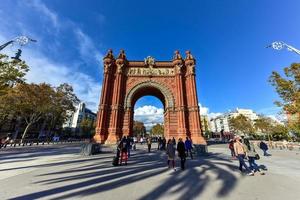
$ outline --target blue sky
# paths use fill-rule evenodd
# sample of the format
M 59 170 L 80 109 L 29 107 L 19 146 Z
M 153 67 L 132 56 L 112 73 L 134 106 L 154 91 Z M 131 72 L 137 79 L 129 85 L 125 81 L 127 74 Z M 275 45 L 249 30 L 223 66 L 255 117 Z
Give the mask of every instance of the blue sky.
M 196 73 L 198 97 L 201 104 L 209 109 L 210 113 L 225 112 L 236 107 L 243 108 L 250 108 L 260 113 L 268 114 L 274 114 L 279 111 L 272 102 L 278 98 L 272 87 L 267 81 L 269 76 L 273 70 L 281 71 L 284 67 L 300 60 L 299 56 L 287 51 L 276 51 L 264 47 L 276 40 L 281 40 L 294 46 L 300 48 L 300 17 L 299 13 L 300 1 L 296 0 L 224 0 L 162 1 L 155 0 L 149 1 L 89 1 L 69 0 L 25 1 L 1 0 L 0 9 L 0 44 L 18 35 L 24 34 L 38 40 L 37 44 L 32 44 L 25 47 L 23 57 L 31 66 L 31 70 L 27 77 L 28 81 L 35 82 L 48 82 L 55 85 L 66 81 L 73 85 L 78 96 L 85 101 L 93 109 L 97 108 L 102 81 L 102 67 L 101 60 L 107 49 L 112 48 L 116 55 L 121 48 L 125 49 L 128 59 L 137 60 L 143 60 L 146 56 L 151 55 L 157 60 L 170 60 L 175 49 L 179 49 L 183 55 L 184 50 L 190 49 L 197 60 Z M 136 108 L 146 105 L 162 108 L 162 104 L 154 98 L 146 97 L 137 102 Z M 9 47 L 5 52 L 10 53 L 16 47 Z

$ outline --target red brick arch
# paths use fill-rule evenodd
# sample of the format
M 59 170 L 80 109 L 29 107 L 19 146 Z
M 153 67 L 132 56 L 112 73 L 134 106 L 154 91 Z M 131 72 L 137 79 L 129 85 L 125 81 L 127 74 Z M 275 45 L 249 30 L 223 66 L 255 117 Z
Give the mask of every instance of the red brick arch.
M 199 109 L 197 96 L 195 78 L 195 60 L 187 51 L 187 57 L 183 60 L 177 51 L 172 61 L 155 61 L 153 58 L 149 57 L 143 61 L 128 61 L 123 50 L 116 59 L 110 50 L 104 59 L 104 76 L 100 101 L 97 119 L 96 133 L 94 137 L 95 141 L 103 143 L 114 143 L 123 136 L 132 135 L 134 106 L 137 100 L 142 97 L 148 95 L 154 96 L 161 100 L 164 106 L 164 134 L 167 139 L 174 137 L 176 138 L 190 136 L 195 144 L 206 144 L 201 132 Z

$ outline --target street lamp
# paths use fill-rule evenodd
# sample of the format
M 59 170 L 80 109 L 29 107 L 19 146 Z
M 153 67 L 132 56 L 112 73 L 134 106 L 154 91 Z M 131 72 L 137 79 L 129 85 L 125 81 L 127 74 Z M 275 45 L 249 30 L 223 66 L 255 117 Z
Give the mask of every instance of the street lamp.
M 14 57 L 10 57 L 13 59 L 19 61 L 21 61 L 20 58 L 22 52 L 21 47 L 24 46 L 30 42 L 35 42 L 37 41 L 26 36 L 19 36 L 7 42 L 2 45 L 0 45 L 0 51 L 7 47 L 7 46 L 15 44 L 19 44 L 20 46 L 20 47 L 17 51 Z
M 296 49 L 296 48 L 281 41 L 276 41 L 272 43 L 270 43 L 272 44 L 268 46 L 265 48 L 270 48 L 270 47 L 276 50 L 281 50 L 285 48 L 289 51 L 295 52 L 296 54 L 300 55 L 300 50 Z

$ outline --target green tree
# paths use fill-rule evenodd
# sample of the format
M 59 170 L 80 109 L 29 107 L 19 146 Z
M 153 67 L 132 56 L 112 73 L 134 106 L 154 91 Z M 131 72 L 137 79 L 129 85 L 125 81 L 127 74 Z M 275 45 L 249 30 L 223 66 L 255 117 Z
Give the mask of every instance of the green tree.
M 82 133 L 84 136 L 88 136 L 88 137 L 92 135 L 92 130 L 96 129 L 95 128 L 93 120 L 86 118 L 82 120 L 80 124 L 80 128 Z
M 1 129 L 5 123 L 7 123 L 11 117 L 12 118 L 14 115 L 14 110 L 12 106 L 13 106 L 9 100 L 7 99 L 5 95 L 0 95 L 0 131 Z
M 55 92 L 51 86 L 45 83 L 39 84 L 29 84 L 23 83 L 25 84 L 20 84 L 16 85 L 13 89 L 9 90 L 8 91 L 4 98 L 8 102 L 9 102 L 13 105 L 12 108 L 16 114 L 22 118 L 26 123 L 26 127 L 22 136 L 22 143 L 29 129 L 32 125 L 36 123 L 44 117 L 45 117 L 45 114 L 49 113 L 52 107 L 53 101 L 53 97 L 55 96 Z
M 146 134 L 146 129 L 143 122 L 138 121 L 134 121 L 133 128 L 133 135 L 135 136 L 142 135 Z
M 272 127 L 271 133 L 272 137 L 273 138 L 277 140 L 281 140 L 285 139 L 287 140 L 289 139 L 288 128 L 286 126 L 279 124 L 277 124 L 273 126 Z
M 153 135 L 161 135 L 161 137 L 164 133 L 164 126 L 160 124 L 157 123 L 157 124 L 153 126 L 150 130 L 150 133 Z
M 253 132 L 253 126 L 251 120 L 249 119 L 245 116 L 241 114 L 235 117 L 231 117 L 229 120 L 229 125 L 232 130 L 236 133 L 241 134 L 241 133 L 246 134 L 254 133 Z
M 289 120 L 288 125 L 289 129 L 295 133 L 299 138 L 300 134 L 300 79 L 300 63 L 294 63 L 290 65 L 292 66 L 286 67 L 284 69 L 284 76 L 282 76 L 277 72 L 273 71 L 271 76 L 269 80 L 274 87 L 275 87 L 276 91 L 281 99 L 281 101 L 276 101 L 275 104 L 283 108 L 283 112 L 294 118 L 293 120 Z
M 47 113 L 45 115 L 45 120 L 47 123 L 49 132 L 55 128 L 56 127 L 61 127 L 62 125 L 65 121 L 67 117 L 70 117 L 70 113 L 75 110 L 74 104 L 77 104 L 79 101 L 78 97 L 75 94 L 73 90 L 72 86 L 66 83 L 64 83 L 53 89 L 55 90 L 54 91 L 54 95 L 52 97 L 52 102 L 50 106 L 51 106 Z
M 257 131 L 261 131 L 262 133 L 267 135 L 269 142 L 271 139 L 270 135 L 272 130 L 273 130 L 272 119 L 271 119 L 267 117 L 261 116 L 261 117 L 255 120 L 254 126 L 256 130 Z
M 13 87 L 18 83 L 22 83 L 25 81 L 24 77 L 28 71 L 30 69 L 29 68 L 24 61 L 19 62 L 19 61 L 8 59 L 10 58 L 6 55 L 0 54 L 0 95 L 2 95 L 6 93 L 8 89 Z

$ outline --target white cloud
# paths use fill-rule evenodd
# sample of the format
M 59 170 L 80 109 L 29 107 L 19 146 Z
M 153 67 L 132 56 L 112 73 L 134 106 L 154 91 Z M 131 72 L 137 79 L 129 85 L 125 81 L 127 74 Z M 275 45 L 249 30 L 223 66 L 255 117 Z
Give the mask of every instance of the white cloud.
M 217 112 L 219 113 L 209 113 L 208 116 L 210 118 L 214 118 L 219 116 L 223 114 L 224 113 Z
M 146 106 L 138 107 L 138 108 L 134 110 L 134 120 L 143 122 L 147 130 L 148 130 L 153 126 L 158 123 L 160 123 L 160 124 L 164 122 L 164 109 L 162 108 L 158 108 L 154 106 L 148 105 L 144 105 Z
M 81 58 L 84 60 L 90 59 L 91 60 L 96 60 L 99 64 L 101 59 L 102 61 L 103 55 L 99 53 L 90 37 L 83 32 L 82 30 L 77 27 L 75 27 L 74 30 L 75 35 L 77 39 L 78 44 L 78 48 Z
M 101 83 L 91 76 L 81 71 L 73 64 L 71 66 L 65 63 L 55 61 L 55 58 L 49 57 L 57 51 L 57 48 L 46 40 L 43 40 L 36 37 L 32 37 L 39 40 L 35 45 L 27 45 L 22 54 L 21 59 L 25 60 L 31 69 L 26 76 L 27 82 L 31 82 L 38 83 L 45 82 L 50 84 L 56 86 L 62 83 L 68 83 L 72 85 L 77 96 L 88 105 L 86 106 L 96 112 L 99 101 L 99 97 L 101 88 Z M 20 2 L 21 6 L 28 6 L 27 11 L 19 10 L 20 15 L 25 14 L 29 11 L 38 13 L 42 20 L 41 24 L 49 28 L 51 37 L 53 38 L 52 42 L 60 42 L 62 34 L 71 34 L 72 39 L 75 41 L 78 48 L 78 53 L 81 60 L 75 59 L 73 63 L 79 63 L 83 60 L 89 62 L 89 64 L 95 66 L 95 64 L 89 61 L 95 61 L 99 64 L 102 57 L 103 57 L 96 48 L 92 39 L 85 33 L 73 22 L 67 19 L 60 18 L 57 13 L 50 9 L 42 2 L 38 0 L 32 1 Z M 11 39 L 15 32 L 19 32 L 20 28 L 23 30 L 31 30 L 30 34 L 35 34 L 33 26 L 37 24 L 30 23 L 26 23 L 26 21 L 18 20 L 19 27 L 10 27 L 10 23 L 1 23 L 0 42 L 3 43 Z M 0 53 L 5 53 L 11 56 L 13 53 L 9 47 Z M 51 52 L 42 53 L 44 48 L 50 45 Z M 4 14 L 1 13 L 0 21 Z M 10 20 L 14 20 L 13 16 L 11 16 Z M 28 31 L 20 31 L 27 33 Z
M 200 108 L 200 115 L 208 115 L 209 111 L 209 108 L 201 105 L 201 103 L 198 104 L 198 105 Z
M 276 106 L 272 106 L 274 107 L 268 107 L 260 109 L 256 111 L 258 114 L 270 115 L 274 115 L 278 114 L 281 110 L 281 108 Z
M 90 76 L 81 72 L 77 71 L 73 71 L 71 68 L 59 63 L 56 63 L 43 55 L 30 50 L 28 50 L 23 53 L 22 57 L 27 63 L 30 67 L 30 70 L 26 76 L 27 82 L 40 83 L 44 82 L 49 83 L 52 85 L 57 86 L 62 83 L 68 83 L 72 85 L 74 89 L 74 91 L 82 101 L 84 101 L 91 110 L 96 111 L 99 100 L 100 90 L 102 85 Z
M 33 1 L 29 1 L 25 2 L 30 6 L 37 10 L 39 12 L 50 21 L 54 28 L 59 29 L 59 21 L 57 13 L 51 10 L 43 3 L 39 0 L 35 0 Z

